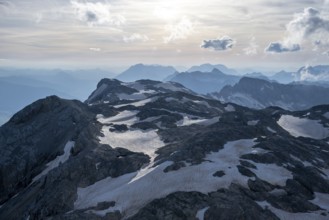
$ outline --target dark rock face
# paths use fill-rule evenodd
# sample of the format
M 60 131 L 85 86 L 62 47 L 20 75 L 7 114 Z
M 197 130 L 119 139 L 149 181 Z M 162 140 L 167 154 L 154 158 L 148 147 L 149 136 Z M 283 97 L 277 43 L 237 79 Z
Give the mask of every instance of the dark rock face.
M 5 202 L 5 207 L 0 210 L 0 219 L 22 219 L 28 216 L 33 219 L 41 219 L 71 210 L 76 197 L 77 187 L 89 185 L 108 176 L 116 177 L 136 170 L 149 161 L 146 155 L 131 152 L 125 149 L 113 149 L 107 145 L 100 145 L 96 137 L 99 133 L 100 128 L 95 119 L 95 115 L 89 111 L 87 106 L 77 101 L 62 100 L 56 97 L 50 97 L 40 100 L 24 109 L 13 117 L 9 122 L 0 128 L 1 174 L 1 204 Z M 51 161 L 58 155 L 63 154 L 64 145 L 70 140 L 76 141 L 72 149 L 70 159 L 57 168 L 50 170 L 48 174 L 32 183 L 34 177 L 45 169 L 47 163 Z
M 143 80 L 130 84 L 124 84 L 116 80 L 102 80 L 92 98 L 85 103 L 52 97 L 37 101 L 16 114 L 10 121 L 0 128 L 0 219 L 66 219 L 70 220 L 79 219 L 200 219 L 279 219 L 280 215 L 325 218 L 329 215 L 326 202 L 329 195 L 329 137 L 318 139 L 293 136 L 279 125 L 278 121 L 283 114 L 316 121 L 324 127 L 323 133 L 329 126 L 329 105 L 317 106 L 305 111 L 291 112 L 275 107 L 259 110 L 250 109 L 233 104 L 226 104 L 194 94 L 179 85 Z M 108 101 L 109 94 L 144 94 L 143 98 Z M 64 156 L 68 157 L 50 169 L 50 164 Z M 75 143 L 68 153 L 66 146 L 69 141 Z M 104 85 L 106 89 L 101 92 L 96 91 Z M 253 142 L 252 147 L 242 140 Z M 84 205 L 78 206 L 78 201 Z

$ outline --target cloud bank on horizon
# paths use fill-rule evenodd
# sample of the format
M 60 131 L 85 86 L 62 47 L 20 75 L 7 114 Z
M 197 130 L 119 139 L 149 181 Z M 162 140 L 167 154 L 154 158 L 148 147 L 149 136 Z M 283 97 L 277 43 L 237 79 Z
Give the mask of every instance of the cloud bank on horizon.
M 73 0 L 69 1 L 59 0 L 28 0 L 24 1 L 16 0 L 0 0 L 0 12 L 3 16 L 0 22 L 0 66 L 35 65 L 51 65 L 55 66 L 74 65 L 87 65 L 101 66 L 113 64 L 118 64 L 122 65 L 134 63 L 191 64 L 207 62 L 235 64 L 238 59 L 239 65 L 250 64 L 256 65 L 260 63 L 272 66 L 291 64 L 299 66 L 309 63 L 328 63 L 329 45 L 329 0 L 323 0 L 284 0 L 271 1 L 265 0 L 253 0 L 249 1 L 235 0 L 220 1 L 216 0 L 210 0 L 205 3 L 195 0 L 170 0 L 164 1 L 156 0 L 152 1 L 144 0 L 135 1 L 131 0 L 110 1 L 104 0 Z

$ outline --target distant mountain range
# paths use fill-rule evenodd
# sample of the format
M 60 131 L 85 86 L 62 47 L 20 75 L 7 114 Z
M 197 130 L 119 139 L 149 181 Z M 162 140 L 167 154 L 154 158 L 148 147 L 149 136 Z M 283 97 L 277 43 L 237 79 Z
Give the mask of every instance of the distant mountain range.
M 272 106 L 277 106 L 289 110 L 303 110 L 318 105 L 329 103 L 329 96 L 324 94 L 329 94 L 329 89 L 321 86 L 298 84 L 281 84 L 260 79 L 243 77 L 237 84 L 232 86 L 230 85 L 225 86 L 220 92 L 216 92 L 211 94 L 212 97 L 225 102 L 230 102 L 256 109 L 260 109 Z
M 212 71 L 208 72 L 202 72 L 198 71 L 194 72 L 189 72 L 177 73 L 172 76 L 173 77 L 168 80 L 179 83 L 183 85 L 187 88 L 197 93 L 203 94 L 212 93 L 210 92 L 220 91 L 224 86 L 228 85 L 232 85 L 238 82 L 241 77 L 239 76 L 232 75 L 228 75 L 224 73 L 217 69 L 213 69 Z
M 132 82 L 137 80 L 146 79 L 161 81 L 168 77 L 176 72 L 177 72 L 175 68 L 171 66 L 151 65 L 137 64 L 128 68 L 128 69 L 117 76 L 116 79 L 126 82 Z
M 197 65 L 199 66 L 193 66 L 185 72 L 210 72 L 214 69 L 217 69 L 223 73 L 229 75 L 236 75 L 239 73 L 235 70 L 227 67 L 225 65 L 219 64 L 214 65 L 212 64 L 206 63 L 208 64 Z

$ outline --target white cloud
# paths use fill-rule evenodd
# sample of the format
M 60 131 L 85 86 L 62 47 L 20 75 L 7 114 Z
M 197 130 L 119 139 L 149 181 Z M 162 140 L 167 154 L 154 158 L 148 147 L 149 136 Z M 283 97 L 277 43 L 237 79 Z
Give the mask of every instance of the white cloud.
M 93 48 L 89 48 L 90 51 L 99 52 L 101 51 L 101 48 L 97 48 L 91 47 Z
M 236 43 L 237 42 L 230 37 L 228 36 L 223 36 L 223 37 L 216 39 L 208 40 L 204 40 L 201 46 L 202 48 L 209 49 L 207 48 L 213 49 L 217 51 L 223 51 L 231 49 Z
M 329 51 L 326 51 L 322 53 L 324 55 L 329 57 Z
M 90 26 L 101 25 L 114 25 L 119 26 L 125 23 L 125 18 L 121 15 L 113 15 L 110 11 L 111 5 L 107 3 L 103 3 L 99 2 L 95 3 L 89 2 L 82 3 L 77 1 L 71 1 L 71 4 L 74 10 L 76 15 L 80 21 L 85 22 Z
M 253 37 L 250 39 L 249 46 L 243 49 L 244 53 L 249 56 L 255 55 L 258 54 L 258 47 L 259 47 L 256 42 L 256 38 L 254 37 Z
M 172 25 L 167 25 L 166 28 L 170 33 L 170 35 L 169 36 L 164 38 L 165 43 L 168 43 L 177 40 L 182 39 L 186 39 L 188 35 L 189 35 L 193 32 L 194 28 L 194 26 L 193 24 L 188 18 L 184 17 L 176 24 Z
M 294 16 L 294 19 L 289 22 L 286 26 L 286 32 L 287 36 L 281 42 L 277 42 L 271 43 L 264 51 L 271 52 L 275 52 L 279 53 L 284 52 L 292 52 L 299 51 L 302 44 L 306 41 L 310 40 L 314 42 L 318 42 L 327 41 L 328 37 L 329 29 L 329 19 L 324 18 L 318 10 L 314 8 L 309 7 L 304 9 L 303 13 L 299 13 Z M 318 44 L 316 46 L 318 47 L 322 44 Z
M 137 33 L 133 33 L 133 34 L 129 36 L 125 36 L 123 37 L 123 41 L 127 43 L 138 42 L 145 42 L 149 40 L 148 36 Z
M 312 8 L 305 8 L 303 13 L 297 14 L 296 14 L 294 19 L 287 24 L 288 39 L 286 40 L 296 43 L 302 43 L 303 40 L 306 39 L 312 35 L 319 33 L 328 33 L 329 31 L 329 20 L 321 16 L 320 12 L 316 9 Z

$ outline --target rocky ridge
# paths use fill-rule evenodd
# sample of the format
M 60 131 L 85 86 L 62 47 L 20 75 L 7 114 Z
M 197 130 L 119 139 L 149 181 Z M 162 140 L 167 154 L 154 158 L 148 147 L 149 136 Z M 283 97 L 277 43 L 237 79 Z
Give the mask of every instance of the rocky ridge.
M 196 94 L 176 83 L 165 83 L 147 80 L 125 83 L 115 80 L 103 79 L 85 103 L 52 97 L 37 101 L 16 114 L 11 120 L 0 128 L 0 219 L 286 219 L 298 218 L 327 219 L 329 214 L 329 106 L 323 105 L 303 111 L 293 112 L 274 107 L 259 110 L 255 110 L 229 103 L 225 104 Z

